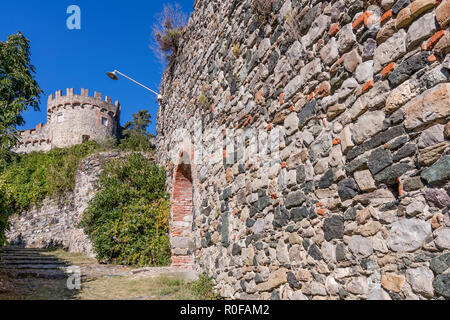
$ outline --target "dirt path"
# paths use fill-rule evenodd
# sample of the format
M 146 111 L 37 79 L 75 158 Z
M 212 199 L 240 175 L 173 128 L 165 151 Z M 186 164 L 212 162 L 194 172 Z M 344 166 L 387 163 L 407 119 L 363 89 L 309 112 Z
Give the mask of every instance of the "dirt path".
M 103 300 L 107 299 L 122 300 L 191 299 L 197 298 L 191 290 L 189 282 L 195 279 L 195 275 L 191 271 L 175 269 L 170 267 L 154 268 L 143 268 L 139 269 L 122 266 L 98 264 L 95 259 L 89 258 L 81 254 L 72 254 L 61 250 L 51 251 L 35 249 L 5 248 L 0 253 L 0 300 L 20 299 L 43 300 L 69 300 L 90 299 Z

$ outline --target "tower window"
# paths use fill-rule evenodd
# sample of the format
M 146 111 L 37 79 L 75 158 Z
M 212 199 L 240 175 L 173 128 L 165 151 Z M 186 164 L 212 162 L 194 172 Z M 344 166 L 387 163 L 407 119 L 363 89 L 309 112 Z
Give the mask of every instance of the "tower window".
M 108 126 L 108 119 L 104 117 L 102 117 L 101 120 L 102 125 L 104 126 Z
M 57 117 L 57 121 L 58 123 L 62 123 L 64 119 L 63 114 L 58 114 Z

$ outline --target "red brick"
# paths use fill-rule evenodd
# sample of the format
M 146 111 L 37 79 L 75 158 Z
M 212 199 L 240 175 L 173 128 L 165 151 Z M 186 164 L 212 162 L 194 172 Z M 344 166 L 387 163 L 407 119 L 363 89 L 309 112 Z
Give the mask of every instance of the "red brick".
M 328 33 L 331 37 L 335 35 L 339 30 L 339 25 L 338 23 L 334 23 L 330 28 Z
M 362 89 L 363 93 L 367 92 L 371 89 L 372 89 L 374 84 L 373 80 L 368 81 L 366 84 L 363 85 Z
M 394 70 L 395 66 L 393 62 L 389 63 L 382 71 L 382 77 L 385 78 Z
M 357 29 L 364 21 L 364 14 L 362 14 L 352 23 L 352 27 L 353 29 Z
M 437 31 L 429 40 L 426 45 L 427 50 L 430 50 L 445 34 L 445 30 L 439 30 L 441 31 Z
M 388 20 L 393 17 L 392 9 L 389 10 L 382 15 L 380 19 L 380 23 L 382 24 Z

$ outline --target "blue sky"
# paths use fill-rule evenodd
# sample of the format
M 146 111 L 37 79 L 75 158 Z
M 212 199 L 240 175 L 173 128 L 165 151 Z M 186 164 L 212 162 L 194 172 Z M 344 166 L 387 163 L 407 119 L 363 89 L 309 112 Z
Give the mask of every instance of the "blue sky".
M 163 68 L 149 48 L 152 35 L 151 29 L 157 13 L 161 12 L 164 4 L 173 1 L 146 0 L 111 1 L 103 0 L 74 0 L 70 1 L 54 0 L 23 0 L 21 1 L 2 1 L 2 17 L 0 21 L 0 41 L 5 41 L 8 35 L 20 31 L 31 41 L 32 64 L 36 67 L 36 79 L 45 93 L 41 100 L 41 112 L 29 111 L 24 114 L 26 125 L 18 129 L 32 128 L 41 122 L 45 124 L 47 96 L 57 90 L 63 90 L 64 95 L 66 88 L 74 88 L 77 95 L 81 88 L 89 88 L 91 96 L 96 91 L 120 101 L 122 108 L 121 124 L 131 120 L 132 114 L 143 109 L 149 110 L 152 115 L 153 123 L 149 131 L 155 134 L 155 120 L 158 106 L 154 95 L 124 78 L 114 81 L 106 77 L 105 72 L 117 69 L 158 92 Z M 81 10 L 81 30 L 67 30 L 66 21 L 69 16 L 66 12 L 69 5 L 78 5 Z M 189 17 L 195 0 L 179 0 L 174 2 L 179 4 Z

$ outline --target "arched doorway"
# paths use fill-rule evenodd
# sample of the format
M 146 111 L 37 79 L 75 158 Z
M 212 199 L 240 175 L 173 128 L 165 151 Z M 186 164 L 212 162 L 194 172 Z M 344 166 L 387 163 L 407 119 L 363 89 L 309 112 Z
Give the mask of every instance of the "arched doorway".
M 193 268 L 194 264 L 194 248 L 192 236 L 193 212 L 193 188 L 192 169 L 190 164 L 181 163 L 177 166 L 174 177 L 174 184 L 172 197 L 171 218 L 171 235 L 172 257 L 172 267 Z

